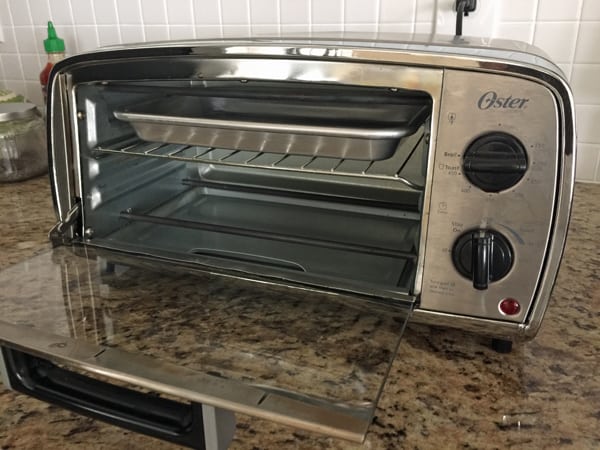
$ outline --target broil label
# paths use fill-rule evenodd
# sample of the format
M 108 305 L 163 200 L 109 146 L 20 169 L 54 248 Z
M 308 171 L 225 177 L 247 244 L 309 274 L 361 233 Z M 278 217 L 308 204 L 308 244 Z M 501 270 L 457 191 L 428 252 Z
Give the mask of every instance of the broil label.
M 478 108 L 482 110 L 495 109 L 523 109 L 530 99 L 528 98 L 517 98 L 510 95 L 507 97 L 501 97 L 494 91 L 488 91 L 481 96 L 477 102 Z

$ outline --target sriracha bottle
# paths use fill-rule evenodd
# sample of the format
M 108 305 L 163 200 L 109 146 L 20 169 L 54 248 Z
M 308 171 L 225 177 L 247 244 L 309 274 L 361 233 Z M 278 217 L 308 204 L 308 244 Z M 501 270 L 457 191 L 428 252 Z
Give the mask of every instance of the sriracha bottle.
M 48 56 L 48 60 L 46 65 L 40 74 L 40 81 L 42 88 L 44 99 L 46 102 L 47 94 L 47 86 L 51 70 L 54 65 L 65 57 L 65 47 L 63 39 L 58 38 L 52 22 L 48 21 L 48 38 L 44 40 L 44 47 Z

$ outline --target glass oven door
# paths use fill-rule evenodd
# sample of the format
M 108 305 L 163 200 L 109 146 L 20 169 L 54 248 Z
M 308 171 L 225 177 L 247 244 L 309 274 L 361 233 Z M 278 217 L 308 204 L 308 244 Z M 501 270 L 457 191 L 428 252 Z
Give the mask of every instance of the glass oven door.
M 195 406 L 207 405 L 231 412 L 247 414 L 353 441 L 363 441 L 412 308 L 411 303 L 378 303 L 364 298 L 272 284 L 268 282 L 185 270 L 129 258 L 126 254 L 83 246 L 61 246 L 0 271 L 0 309 L 0 341 L 4 362 L 13 372 L 3 374 L 5 383 L 38 398 L 142 432 L 187 445 Z

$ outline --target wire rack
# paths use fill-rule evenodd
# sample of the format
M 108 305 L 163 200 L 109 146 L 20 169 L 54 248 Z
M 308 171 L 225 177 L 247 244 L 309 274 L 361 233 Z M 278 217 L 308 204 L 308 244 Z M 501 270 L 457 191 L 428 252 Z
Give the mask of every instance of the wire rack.
M 256 151 L 234 150 L 190 145 L 143 141 L 136 136 L 131 136 L 96 147 L 94 151 L 98 153 L 112 153 L 186 161 L 199 163 L 293 171 L 348 176 L 358 176 L 399 181 L 414 189 L 419 190 L 423 187 L 408 174 L 411 170 L 409 160 L 422 157 L 418 149 L 422 147 L 424 140 L 424 134 L 422 130 L 402 140 L 393 156 L 385 160 L 359 160 L 291 154 L 273 153 Z

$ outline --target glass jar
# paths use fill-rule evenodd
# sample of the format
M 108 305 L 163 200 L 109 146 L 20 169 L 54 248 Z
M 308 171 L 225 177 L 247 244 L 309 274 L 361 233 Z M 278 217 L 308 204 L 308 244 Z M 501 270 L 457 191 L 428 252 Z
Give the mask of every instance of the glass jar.
M 48 161 L 46 141 L 45 123 L 40 113 L 35 105 L 30 103 L 0 103 L 0 182 L 9 182 L 23 180 L 46 173 L 48 169 Z

